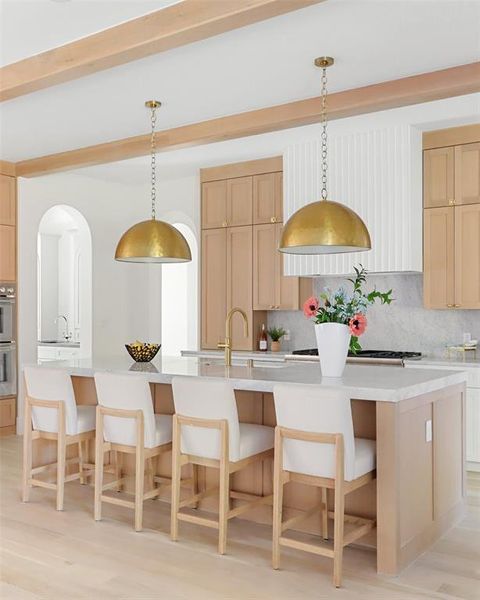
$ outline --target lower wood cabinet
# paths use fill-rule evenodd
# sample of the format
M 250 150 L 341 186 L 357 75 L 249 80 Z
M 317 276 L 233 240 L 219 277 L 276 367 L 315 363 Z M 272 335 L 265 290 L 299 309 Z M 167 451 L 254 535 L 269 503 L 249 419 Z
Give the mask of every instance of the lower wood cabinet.
M 6 427 L 10 427 L 15 425 L 16 417 L 16 399 L 14 397 L 10 398 L 0 399 L 0 428 Z

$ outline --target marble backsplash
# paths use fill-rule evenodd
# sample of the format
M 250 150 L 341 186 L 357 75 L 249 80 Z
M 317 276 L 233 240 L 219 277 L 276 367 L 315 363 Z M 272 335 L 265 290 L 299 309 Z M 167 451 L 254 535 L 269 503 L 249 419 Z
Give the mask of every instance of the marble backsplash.
M 392 289 L 395 300 L 390 306 L 375 305 L 369 309 L 367 316 L 368 322 L 367 332 L 359 339 L 363 349 L 379 349 L 417 351 L 427 354 L 440 354 L 446 345 L 457 344 L 462 342 L 464 332 L 469 332 L 473 339 L 480 339 L 480 310 L 427 310 L 423 308 L 423 274 L 385 274 L 385 275 L 368 275 L 366 290 L 376 288 L 381 291 Z M 290 331 L 290 340 L 282 342 L 282 349 L 290 350 L 316 347 L 313 323 L 303 315 L 302 311 L 273 311 L 268 313 L 268 326 L 281 326 Z M 341 285 L 350 286 L 345 277 L 319 277 L 314 280 L 314 294 L 318 295 L 325 286 L 335 289 Z

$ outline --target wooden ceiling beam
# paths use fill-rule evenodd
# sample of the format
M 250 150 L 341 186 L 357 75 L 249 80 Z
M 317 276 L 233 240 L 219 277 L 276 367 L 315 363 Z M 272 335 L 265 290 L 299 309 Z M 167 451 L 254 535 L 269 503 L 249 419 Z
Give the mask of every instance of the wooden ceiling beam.
M 9 162 L 8 161 L 0 160 L 0 174 L 15 177 L 16 175 L 16 168 L 15 163 Z
M 455 67 L 330 94 L 328 98 L 328 119 L 337 119 L 462 95 L 480 91 L 480 61 Z M 321 99 L 317 97 L 223 117 L 157 132 L 157 150 L 170 150 L 223 141 L 314 123 L 320 120 Z M 137 136 L 15 163 L 17 176 L 31 177 L 88 166 L 118 161 L 149 154 L 150 150 L 150 134 Z
M 0 68 L 0 101 L 8 100 L 33 92 L 149 56 L 198 41 L 324 1 L 324 0 L 183 0 L 183 1 L 70 43 Z

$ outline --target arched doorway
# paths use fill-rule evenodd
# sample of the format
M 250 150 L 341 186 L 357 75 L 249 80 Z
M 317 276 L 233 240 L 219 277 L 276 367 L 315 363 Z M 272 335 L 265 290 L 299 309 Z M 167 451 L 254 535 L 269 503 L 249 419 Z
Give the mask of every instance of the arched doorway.
M 85 218 L 78 210 L 66 205 L 55 205 L 45 212 L 39 224 L 37 239 L 37 299 L 37 338 L 40 343 L 38 357 L 45 358 L 40 354 L 50 348 L 46 355 L 56 359 L 70 356 L 87 357 L 92 356 L 92 245 L 90 228 Z M 70 353 L 61 349 L 69 346 Z
M 167 356 L 180 356 L 181 350 L 196 350 L 198 346 L 198 243 L 192 230 L 188 225 L 181 223 L 172 224 L 184 235 L 191 249 L 192 259 L 189 263 L 162 264 L 162 303 L 161 307 L 162 321 L 162 355 Z

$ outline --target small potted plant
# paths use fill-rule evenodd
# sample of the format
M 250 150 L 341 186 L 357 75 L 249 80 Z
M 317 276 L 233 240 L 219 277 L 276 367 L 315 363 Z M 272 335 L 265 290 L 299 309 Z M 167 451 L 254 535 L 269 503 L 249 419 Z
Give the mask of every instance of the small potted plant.
M 267 332 L 271 339 L 272 340 L 271 345 L 271 351 L 276 352 L 280 351 L 281 347 L 281 338 L 286 335 L 286 331 L 281 327 L 280 328 L 272 327 Z

